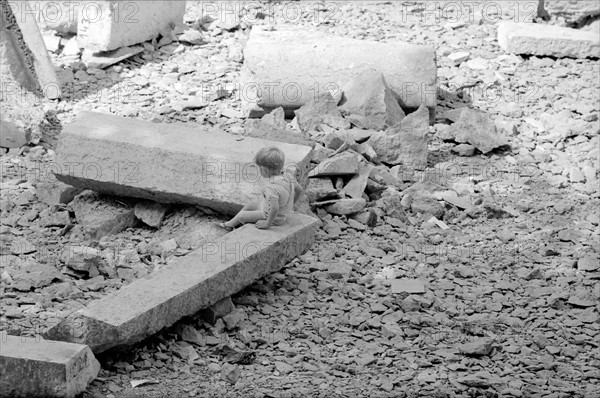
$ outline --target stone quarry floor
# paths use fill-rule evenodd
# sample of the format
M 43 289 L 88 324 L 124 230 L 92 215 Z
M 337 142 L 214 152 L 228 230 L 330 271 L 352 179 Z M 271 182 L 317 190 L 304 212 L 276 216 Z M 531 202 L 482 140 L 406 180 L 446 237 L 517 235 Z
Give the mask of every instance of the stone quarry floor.
M 422 20 L 418 13 L 400 14 L 398 3 L 329 3 L 321 12 L 307 11 L 296 23 L 340 35 L 385 41 L 398 40 L 437 46 L 440 87 L 468 89 L 475 107 L 517 123 L 517 132 L 510 137 L 511 150 L 487 156 L 459 157 L 450 154 L 439 124 L 431 132 L 429 180 L 471 193 L 474 207 L 471 211 L 449 210 L 444 218 L 447 231 L 412 216 L 406 223 L 389 217 L 368 230 L 356 230 L 341 218 L 326 218 L 312 251 L 233 297 L 237 311 L 211 325 L 195 316 L 129 349 L 100 356 L 103 368 L 83 397 L 455 397 L 600 397 L 600 335 L 599 200 L 597 181 L 599 147 L 598 130 L 599 61 L 506 56 L 495 42 L 495 21 Z M 208 222 L 214 217 L 186 207 L 174 207 L 159 231 L 135 227 L 98 243 L 102 250 L 117 248 L 121 263 L 132 265 L 114 278 L 80 279 L 82 274 L 59 267 L 61 245 L 88 245 L 77 225 L 68 232 L 48 221 L 48 206 L 36 200 L 32 181 L 52 169 L 52 152 L 37 146 L 26 152 L 12 151 L 2 157 L 2 255 L 1 326 L 12 333 L 32 335 L 53 322 L 164 264 L 170 255 L 182 255 L 216 232 Z M 243 126 L 235 95 L 215 100 L 204 109 L 181 111 L 175 106 L 182 96 L 219 85 L 226 90 L 235 87 L 241 64 L 232 49 L 241 46 L 245 37 L 244 30 L 207 32 L 205 45 L 186 46 L 182 53 L 174 42 L 104 71 L 85 71 L 76 67 L 65 68 L 67 100 L 49 105 L 62 123 L 70 122 L 79 110 L 94 110 L 164 122 L 212 123 L 237 134 Z M 393 277 L 424 280 L 425 294 L 393 294 L 390 284 Z M 456 67 L 446 55 L 469 50 L 470 61 Z M 186 21 L 197 21 L 200 6 L 190 1 Z M 18 279 L 33 262 L 44 263 Z M 5 248 L 18 240 L 17 253 Z M 6 283 L 6 273 L 15 276 L 12 284 Z M 58 55 L 56 64 L 70 61 Z M 169 251 L 174 238 L 179 249 Z

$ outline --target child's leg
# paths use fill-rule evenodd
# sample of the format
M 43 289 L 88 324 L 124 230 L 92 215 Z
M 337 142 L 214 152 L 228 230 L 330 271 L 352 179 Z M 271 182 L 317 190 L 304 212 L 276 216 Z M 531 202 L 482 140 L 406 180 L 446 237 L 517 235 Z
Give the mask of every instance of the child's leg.
M 225 226 L 230 227 L 236 227 L 241 224 L 252 223 L 262 219 L 266 219 L 264 213 L 260 207 L 260 203 L 257 201 L 252 201 L 244 206 L 240 212 L 232 219 L 224 224 Z

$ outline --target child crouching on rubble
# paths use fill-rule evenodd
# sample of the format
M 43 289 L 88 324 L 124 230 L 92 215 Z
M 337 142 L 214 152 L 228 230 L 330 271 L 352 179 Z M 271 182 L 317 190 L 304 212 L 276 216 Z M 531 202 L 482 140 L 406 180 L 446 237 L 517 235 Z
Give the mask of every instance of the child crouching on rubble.
M 250 223 L 255 223 L 256 227 L 263 230 L 273 225 L 283 225 L 301 195 L 302 189 L 293 176 L 283 175 L 283 170 L 285 157 L 283 152 L 278 147 L 266 147 L 259 150 L 255 156 L 254 161 L 259 168 L 264 184 L 261 197 L 245 205 L 242 209 L 234 218 L 227 222 L 216 224 L 220 227 L 230 231 L 240 225 Z

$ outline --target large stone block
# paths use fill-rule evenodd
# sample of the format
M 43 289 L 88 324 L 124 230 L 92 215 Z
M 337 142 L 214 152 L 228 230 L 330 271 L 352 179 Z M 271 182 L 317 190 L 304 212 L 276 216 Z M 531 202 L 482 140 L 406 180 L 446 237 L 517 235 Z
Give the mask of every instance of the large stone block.
M 509 53 L 545 56 L 582 58 L 591 57 L 600 57 L 600 38 L 597 32 L 586 31 L 550 25 L 527 23 L 517 23 L 509 21 L 501 21 L 498 28 L 498 41 L 503 50 Z
M 31 337 L 9 336 L 3 332 L 0 341 L 0 397 L 56 397 L 69 398 L 74 397 L 83 392 L 91 381 L 97 376 L 100 366 L 88 346 L 66 342 L 50 341 Z
M 185 12 L 186 2 L 182 0 L 160 1 L 97 0 L 81 2 L 77 29 L 80 47 L 96 52 L 113 50 L 122 47 L 144 42 L 152 39 L 162 32 L 168 31 L 177 25 L 183 24 L 183 17 Z
M 65 126 L 56 149 L 57 159 L 54 168 L 57 179 L 71 185 L 113 195 L 135 197 L 152 200 L 161 203 L 185 203 L 210 207 L 225 214 L 235 214 L 242 206 L 261 192 L 259 171 L 253 162 L 254 156 L 261 147 L 275 145 L 285 153 L 286 170 L 296 169 L 299 180 L 304 181 L 307 177 L 312 151 L 310 147 L 232 135 L 206 126 L 192 128 L 174 124 L 161 124 L 91 112 L 82 112 L 74 123 Z
M 198 249 L 182 257 L 178 257 L 171 263 L 147 277 L 124 287 L 110 296 L 92 303 L 85 308 L 74 313 L 48 331 L 46 336 L 53 339 L 87 344 L 96 353 L 118 346 L 126 345 L 139 341 L 186 316 L 191 315 L 239 291 L 265 276 L 280 269 L 285 264 L 308 250 L 314 241 L 319 220 L 293 212 L 284 225 L 261 230 L 252 225 L 246 225 L 212 242 L 205 243 Z
M 588 18 L 600 15 L 600 1 L 596 0 L 539 0 L 543 7 L 540 7 L 540 16 L 546 16 L 546 15 L 564 18 L 567 23 L 571 25 L 578 25 L 586 21 Z
M 40 29 L 45 30 L 54 30 L 62 34 L 73 33 L 77 33 L 77 25 L 80 1 L 65 0 L 61 1 L 51 0 L 37 0 L 35 1 L 29 1 L 31 10 L 36 17 Z
M 242 103 L 249 116 L 260 116 L 271 109 L 281 106 L 288 111 L 299 108 L 310 100 L 329 90 L 335 98 L 339 98 L 341 88 L 355 76 L 366 70 L 376 69 L 382 72 L 387 83 L 399 96 L 403 108 L 415 109 L 424 103 L 433 114 L 436 103 L 436 86 L 437 72 L 435 51 L 434 47 L 400 43 L 385 43 L 331 36 L 327 36 L 319 32 L 302 30 L 295 28 L 277 27 L 276 31 L 270 31 L 258 26 L 254 26 L 244 52 L 244 63 L 241 74 L 241 87 Z

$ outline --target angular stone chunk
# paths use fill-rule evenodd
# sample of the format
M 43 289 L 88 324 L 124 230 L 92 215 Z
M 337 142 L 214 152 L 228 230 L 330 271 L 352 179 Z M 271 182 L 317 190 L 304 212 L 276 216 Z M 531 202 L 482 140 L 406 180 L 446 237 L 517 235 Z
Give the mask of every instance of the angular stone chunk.
M 544 12 L 550 15 L 550 16 L 563 17 L 567 23 L 575 25 L 584 22 L 587 18 L 600 15 L 600 3 L 596 0 L 540 0 L 541 5 L 540 16 L 544 16 Z
M 130 344 L 139 341 L 186 316 L 191 315 L 239 291 L 261 278 L 280 269 L 285 264 L 308 250 L 314 241 L 319 220 L 293 212 L 284 225 L 261 230 L 252 225 L 246 225 L 212 242 L 205 243 L 198 249 L 182 257 L 178 257 L 171 263 L 144 279 L 138 280 L 101 300 L 93 302 L 87 307 L 72 314 L 47 332 L 48 338 L 87 344 L 96 353 L 118 346 Z
M 82 345 L 65 342 L 51 341 L 29 337 L 9 336 L 2 332 L 0 339 L 0 397 L 60 397 L 73 398 L 84 391 L 89 383 L 97 376 L 100 366 L 89 347 Z
M 326 160 L 322 162 L 314 169 L 309 172 L 309 177 L 338 176 L 343 175 L 355 175 L 358 171 L 358 156 L 352 152 L 342 152 L 342 153 Z
M 351 78 L 365 70 L 376 68 L 382 72 L 387 83 L 399 95 L 402 107 L 415 109 L 424 103 L 433 114 L 436 102 L 436 89 L 437 69 L 434 48 L 398 42 L 394 43 L 385 43 L 324 35 L 320 32 L 278 26 L 276 30 L 270 31 L 258 26 L 254 26 L 244 52 L 244 63 L 241 73 L 241 85 L 244 89 L 242 95 L 243 107 L 252 117 L 261 116 L 267 110 L 282 106 L 287 110 L 297 109 L 316 96 L 328 91 L 335 97 L 340 94 L 341 89 Z
M 340 108 L 344 115 L 358 115 L 364 117 L 364 122 L 360 127 L 366 129 L 382 130 L 386 127 L 390 127 L 401 121 L 406 116 L 398 102 L 398 98 L 388 85 L 380 71 L 374 70 L 370 70 L 362 73 L 352 78 L 343 88 L 343 92 L 342 103 Z
M 590 57 L 598 58 L 600 54 L 600 38 L 597 32 L 580 30 L 550 25 L 527 23 L 516 23 L 508 21 L 501 21 L 498 28 L 498 41 L 503 50 L 509 53 L 522 54 L 528 54 L 542 56 L 585 58 Z
M 261 193 L 259 170 L 253 162 L 255 153 L 263 147 L 274 145 L 285 153 L 285 172 L 294 170 L 301 185 L 306 181 L 311 154 L 310 147 L 232 135 L 213 128 L 203 126 L 192 128 L 174 124 L 161 124 L 91 112 L 82 112 L 74 123 L 65 126 L 56 149 L 55 175 L 57 179 L 71 185 L 108 194 L 146 199 L 161 203 L 185 203 L 210 207 L 225 214 L 236 214 L 244 204 Z
M 183 24 L 186 2 L 181 0 L 165 1 L 145 1 L 141 2 L 121 0 L 113 1 L 98 0 L 93 2 L 88 1 L 81 5 L 78 20 L 77 30 L 80 47 L 96 52 L 103 51 L 108 51 L 147 41 L 157 37 L 159 33 L 171 30 L 171 27 Z

